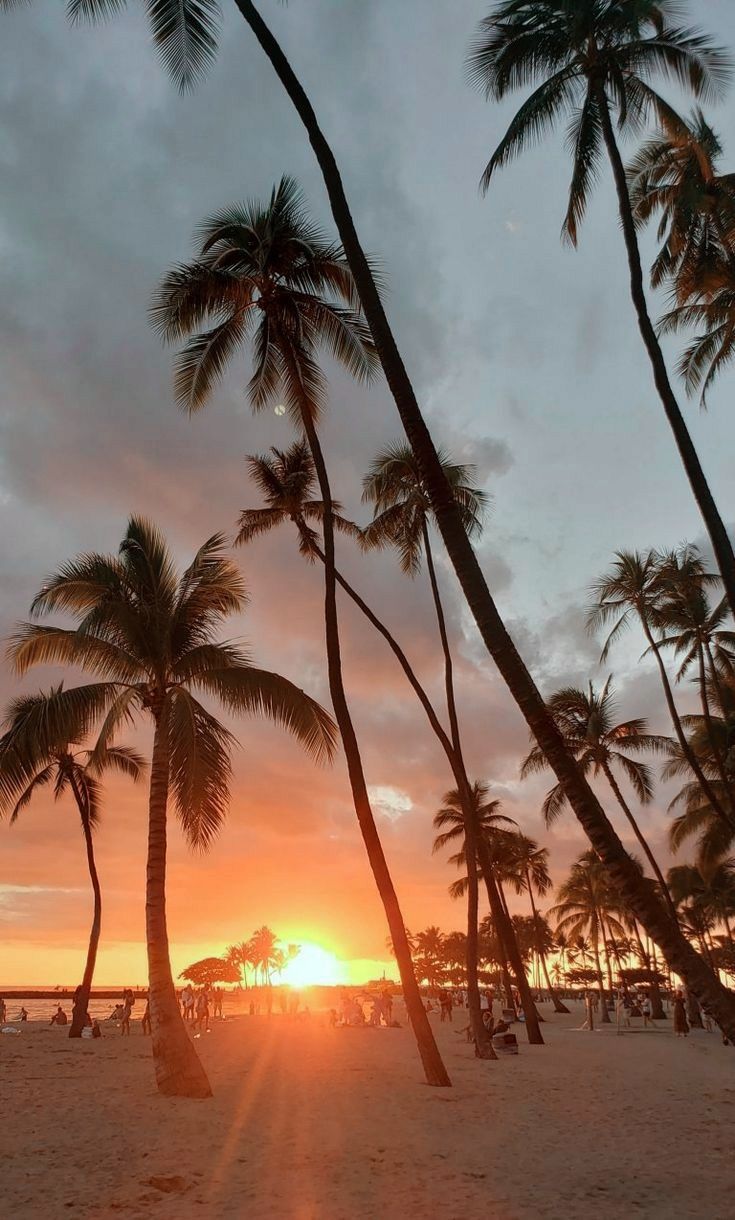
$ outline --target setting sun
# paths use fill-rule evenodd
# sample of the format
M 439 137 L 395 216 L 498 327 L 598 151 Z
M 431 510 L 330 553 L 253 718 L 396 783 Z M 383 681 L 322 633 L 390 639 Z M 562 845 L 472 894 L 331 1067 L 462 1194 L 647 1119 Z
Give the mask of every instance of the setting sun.
M 294 987 L 301 987 L 315 985 L 339 985 L 348 981 L 348 973 L 347 964 L 341 961 L 332 953 L 318 945 L 307 943 L 302 943 L 298 955 L 293 958 L 283 970 L 282 981 Z

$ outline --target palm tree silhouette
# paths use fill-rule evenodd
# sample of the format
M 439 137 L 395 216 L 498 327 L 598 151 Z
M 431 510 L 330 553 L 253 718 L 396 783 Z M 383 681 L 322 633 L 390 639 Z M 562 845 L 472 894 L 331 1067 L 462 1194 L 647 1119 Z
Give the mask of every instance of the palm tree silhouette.
M 82 983 L 75 996 L 69 1038 L 80 1038 L 87 1016 L 101 930 L 102 898 L 95 858 L 93 832 L 99 823 L 102 803 L 101 777 L 107 772 L 115 771 L 135 781 L 142 776 L 144 761 L 137 752 L 127 747 L 110 744 L 92 750 L 81 747 L 91 728 L 85 701 L 60 685 L 45 693 L 20 696 L 12 701 L 6 713 L 4 734 L 0 742 L 0 816 L 9 812 L 11 825 L 42 789 L 52 787 L 55 801 L 68 794 L 74 798 L 80 818 L 93 896 L 93 916 Z
M 429 1084 L 446 1086 L 450 1084 L 418 991 L 400 907 L 373 815 L 358 744 L 343 682 L 337 609 L 333 509 L 329 480 L 316 425 L 326 405 L 326 382 L 316 358 L 324 348 L 357 379 L 369 380 L 376 366 L 375 347 L 360 310 L 350 270 L 339 247 L 329 241 L 307 217 L 300 192 L 291 178 L 283 178 L 264 206 L 257 203 L 227 208 L 199 226 L 199 256 L 194 262 L 173 268 L 156 293 L 151 311 L 153 321 L 167 341 L 187 340 L 176 360 L 176 390 L 179 403 L 191 412 L 203 408 L 219 376 L 239 348 L 252 342 L 255 367 L 247 389 L 253 409 L 262 408 L 281 392 L 295 426 L 306 438 L 321 493 L 325 576 L 325 633 L 330 694 L 341 735 L 356 814 L 395 948 L 407 1009 Z M 211 328 L 199 330 L 210 320 Z
M 735 1003 L 655 901 L 641 881 L 634 864 L 606 818 L 601 805 L 563 745 L 532 676 L 521 657 L 499 613 L 462 522 L 384 308 L 375 275 L 358 236 L 335 156 L 321 129 L 314 108 L 282 50 L 252 0 L 235 0 L 236 6 L 254 34 L 304 125 L 323 177 L 332 213 L 376 349 L 408 440 L 418 460 L 441 535 L 461 587 L 485 645 L 532 732 L 544 750 L 559 780 L 565 781 L 571 805 L 588 838 L 634 904 L 645 927 L 656 937 L 673 968 L 706 998 L 711 1010 L 735 1037 Z M 183 89 L 188 88 L 207 67 L 217 47 L 219 10 L 212 6 L 159 4 L 151 15 L 151 24 L 166 67 Z M 84 5 L 84 16 L 93 20 L 109 16 L 109 6 L 100 0 Z M 72 14 L 81 11 L 81 0 L 74 0 Z
M 486 191 L 495 172 L 571 113 L 573 117 L 568 142 L 573 154 L 573 173 L 563 233 L 574 246 L 605 149 L 612 168 L 629 267 L 631 294 L 641 334 L 652 368 L 654 381 L 692 489 L 713 546 L 731 608 L 735 611 L 735 554 L 674 393 L 646 301 L 643 272 L 625 169 L 612 122 L 616 112 L 619 130 L 640 128 L 652 113 L 677 129 L 683 121 L 649 84 L 652 77 L 673 77 L 698 100 L 718 96 L 729 75 L 729 59 L 701 31 L 676 27 L 672 0 L 618 0 L 613 4 L 574 5 L 561 0 L 500 0 L 482 23 L 468 59 L 471 77 L 490 99 L 501 101 L 521 86 L 536 85 L 533 93 L 521 106 L 485 169 L 481 184 Z
M 477 972 L 478 954 L 478 868 L 481 834 L 476 824 L 476 805 L 464 762 L 455 691 L 452 654 L 449 642 L 445 614 L 439 589 L 429 530 L 432 513 L 431 501 L 423 482 L 419 466 L 411 448 L 404 443 L 395 443 L 378 454 L 363 481 L 363 501 L 373 504 L 374 518 L 363 534 L 365 548 L 392 547 L 398 551 L 402 571 L 413 576 L 426 564 L 444 662 L 445 695 L 452 747 L 460 772 L 457 793 L 464 807 L 468 891 L 467 969 L 470 1016 L 477 1051 L 488 1056 L 491 1045 L 482 1020 Z M 473 473 L 472 466 L 452 462 L 446 453 L 439 451 L 439 457 L 445 477 L 458 507 L 468 538 L 479 533 L 488 497 L 484 492 L 470 483 Z M 528 1033 L 542 1040 L 534 1016 Z M 512 929 L 504 927 L 501 932 L 507 942 L 512 936 Z M 495 910 L 502 922 L 502 913 L 493 895 Z
M 142 714 L 153 723 L 146 889 L 146 929 L 154 1059 L 158 1089 L 166 1095 L 210 1096 L 210 1086 L 181 1020 L 169 959 L 165 901 L 167 814 L 170 791 L 184 832 L 191 846 L 205 850 L 221 826 L 228 808 L 233 734 L 200 703 L 194 692 L 215 700 L 233 714 L 265 716 L 288 729 L 317 761 L 333 757 L 336 730 L 330 716 L 313 700 L 282 676 L 253 666 L 243 648 L 217 640 L 217 629 L 232 615 L 243 611 L 247 599 L 243 579 L 225 552 L 223 536 L 215 535 L 203 544 L 184 573 L 178 573 L 162 534 L 144 518 L 132 517 L 117 556 L 87 554 L 68 562 L 47 580 L 31 606 L 34 613 L 62 612 L 76 619 L 76 629 L 28 623 L 17 629 L 9 650 L 17 674 L 39 664 L 76 665 L 96 674 L 101 681 L 77 690 L 89 714 L 104 716 L 94 760 L 106 750 L 120 725 Z
M 670 899 L 662 871 L 630 808 L 616 780 L 613 768 L 620 768 L 642 804 L 650 804 L 654 791 L 650 767 L 629 755 L 645 752 L 664 753 L 670 747 L 669 739 L 647 732 L 647 722 L 643 717 L 617 723 L 617 712 L 610 676 L 599 695 L 590 681 L 587 692 L 574 688 L 565 688 L 553 694 L 547 702 L 567 745 L 585 774 L 603 774 L 648 860 L 674 916 L 675 909 Z M 566 795 L 562 785 L 556 784 L 547 794 L 542 808 L 546 824 L 550 825 L 566 806 Z M 538 746 L 534 746 L 521 765 L 521 779 L 546 769 L 548 764 Z
M 717 164 L 723 152 L 720 140 L 698 106 L 689 119 L 662 125 L 662 130 L 644 143 L 627 168 L 631 204 L 636 224 L 642 227 L 658 214 L 659 220 L 657 236 L 662 245 L 651 269 L 651 286 L 656 289 L 670 285 L 675 293 L 677 304 L 682 305 L 701 292 L 719 273 L 723 262 L 732 258 L 732 243 L 735 236 L 735 175 L 719 173 Z
M 662 578 L 660 555 L 652 551 L 646 553 L 619 551 L 610 570 L 594 582 L 591 589 L 592 605 L 588 614 L 588 627 L 592 632 L 612 622 L 612 626 L 601 654 L 601 663 L 606 660 L 612 644 L 631 624 L 635 616 L 639 621 L 648 645 L 648 650 L 655 658 L 672 724 L 681 750 L 710 804 L 731 828 L 735 830 L 735 816 L 718 798 L 688 741 L 675 703 L 671 686 L 658 642 L 654 636 L 659 621 L 658 613 L 671 584 Z
M 549 914 L 555 918 L 558 929 L 572 938 L 588 937 L 598 982 L 602 1022 L 609 1022 L 600 954 L 600 944 L 607 959 L 608 947 L 607 927 L 616 935 L 624 936 L 624 929 L 619 919 L 613 914 L 615 903 L 609 877 L 594 852 L 587 851 L 575 862 L 568 877 L 559 888 L 558 901 L 550 910 Z
M 552 882 L 549 870 L 549 849 L 540 847 L 537 842 L 519 831 L 513 836 L 510 846 L 516 869 L 515 876 L 509 873 L 509 879 L 519 894 L 525 891 L 529 896 L 533 922 L 539 933 L 537 950 L 547 987 L 556 1013 L 569 1013 L 568 1009 L 561 1000 L 552 984 L 549 974 L 544 941 L 544 936 L 547 926 L 540 916 L 535 904 L 534 891 L 540 898 L 546 895 L 552 890 Z

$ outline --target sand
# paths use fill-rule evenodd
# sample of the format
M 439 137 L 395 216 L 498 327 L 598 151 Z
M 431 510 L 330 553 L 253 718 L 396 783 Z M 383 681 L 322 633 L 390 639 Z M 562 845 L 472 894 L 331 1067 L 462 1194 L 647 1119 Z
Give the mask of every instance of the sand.
M 30 1024 L 19 1037 L 0 1036 L 0 1211 L 13 1220 L 126 1217 L 298 1220 L 378 1220 L 385 1217 L 503 1220 L 645 1217 L 722 1220 L 735 1215 L 735 1052 L 704 1031 L 677 1041 L 670 1026 L 616 1036 L 615 1031 L 573 1032 L 582 1017 L 579 1009 L 570 1017 L 550 1017 L 544 1029 L 547 1047 L 529 1047 L 522 1039 L 519 1057 L 479 1064 L 451 1026 L 435 1026 L 455 1086 L 449 1091 L 425 1087 L 408 1030 L 329 1029 L 319 1016 L 295 1021 L 276 1016 L 225 1020 L 196 1042 L 216 1093 L 210 1102 L 161 1099 L 154 1090 L 150 1045 L 135 1021 L 129 1040 L 107 1031 L 102 1041 L 69 1041 L 65 1030 Z

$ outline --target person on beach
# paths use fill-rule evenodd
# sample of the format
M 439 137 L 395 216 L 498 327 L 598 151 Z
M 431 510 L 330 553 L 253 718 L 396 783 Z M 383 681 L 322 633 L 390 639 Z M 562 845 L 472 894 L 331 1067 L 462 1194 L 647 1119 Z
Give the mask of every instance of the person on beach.
M 28 1018 L 28 1014 L 27 1010 L 23 1007 L 21 1007 L 18 1019 L 21 1022 L 27 1022 Z
M 6 1018 L 6 1005 L 4 999 L 0 996 L 0 1026 L 5 1024 Z
M 92 1032 L 91 1034 L 92 1038 L 102 1038 L 102 1033 L 101 1028 L 97 1019 L 92 1019 Z
M 393 1019 L 392 1008 L 393 1010 L 393 999 L 389 991 L 384 990 L 381 997 L 382 1003 L 383 1018 L 387 1026 L 391 1026 Z
M 585 1021 L 580 1029 L 585 1030 L 594 1031 L 594 1014 L 595 1006 L 594 1002 L 595 996 L 595 992 L 587 991 L 584 996 L 586 1014 Z
M 677 990 L 674 997 L 673 1010 L 673 1014 L 674 1032 L 677 1037 L 684 1037 L 688 1036 L 689 1030 L 689 1024 L 687 1018 L 685 1001 L 682 990 Z
M 194 995 L 191 987 L 188 983 L 183 989 L 181 994 L 182 1016 L 185 1021 L 193 1021 L 194 1017 Z
M 121 1034 L 130 1036 L 130 1019 L 134 1000 L 131 992 L 126 990 L 125 994 L 121 1018 Z
M 49 1024 L 64 1026 L 68 1023 L 68 1019 L 67 1015 L 60 1005 L 58 1005 L 56 1013 L 52 1017 Z
M 629 1029 L 631 1025 L 629 1013 L 629 1010 L 624 993 L 618 992 L 615 1006 L 616 1022 L 618 1029 L 624 1026 Z
M 202 988 L 197 995 L 195 1005 L 195 1010 L 194 1027 L 201 1032 L 202 1027 L 209 1033 L 209 1000 L 208 993 L 206 988 Z
M 440 999 L 441 1021 L 443 1023 L 448 1020 L 451 1024 L 453 1018 L 452 1011 L 452 995 L 447 991 L 443 989 L 440 993 Z
M 150 1035 L 152 1031 L 150 1012 L 150 1002 L 149 998 L 146 998 L 146 1004 L 142 1019 L 142 1031 L 143 1035 Z
M 642 998 L 640 1006 L 643 1018 L 644 1029 L 652 1025 L 652 1020 L 651 1016 L 652 1010 L 650 998 L 646 994 Z

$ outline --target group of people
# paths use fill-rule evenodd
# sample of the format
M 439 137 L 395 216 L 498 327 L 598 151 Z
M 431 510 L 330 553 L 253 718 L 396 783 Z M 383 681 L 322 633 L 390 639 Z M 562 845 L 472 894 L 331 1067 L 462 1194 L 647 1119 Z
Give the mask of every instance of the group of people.
M 339 1010 L 331 1008 L 329 1014 L 330 1026 L 365 1026 L 378 1027 L 382 1024 L 388 1027 L 395 1027 L 396 1023 L 393 1016 L 393 999 L 388 990 L 365 997 L 353 995 L 346 991 L 341 992 Z M 369 1007 L 366 1015 L 364 1004 L 366 1000 Z
M 223 1016 L 223 995 L 221 990 L 217 988 L 204 986 L 195 990 L 188 983 L 181 991 L 180 1000 L 183 1020 L 191 1023 L 194 1030 L 209 1032 L 210 1026 L 210 1010 L 215 1018 Z

